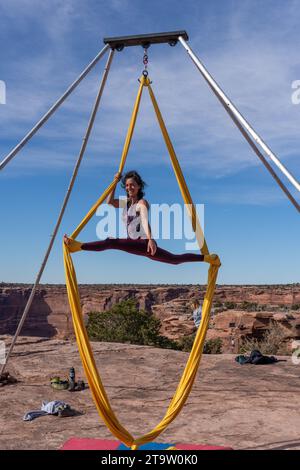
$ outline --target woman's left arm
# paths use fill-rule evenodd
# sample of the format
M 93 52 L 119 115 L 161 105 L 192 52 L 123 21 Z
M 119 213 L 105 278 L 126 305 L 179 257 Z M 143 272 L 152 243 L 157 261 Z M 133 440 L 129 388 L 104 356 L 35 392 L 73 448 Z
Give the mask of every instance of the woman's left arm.
M 148 219 L 148 206 L 149 208 L 147 201 L 144 200 L 140 200 L 138 204 L 137 208 L 140 212 L 142 228 L 148 240 L 148 243 L 147 252 L 150 252 L 152 256 L 154 255 L 157 249 L 157 247 L 156 243 L 153 239 L 151 233 L 151 228 Z

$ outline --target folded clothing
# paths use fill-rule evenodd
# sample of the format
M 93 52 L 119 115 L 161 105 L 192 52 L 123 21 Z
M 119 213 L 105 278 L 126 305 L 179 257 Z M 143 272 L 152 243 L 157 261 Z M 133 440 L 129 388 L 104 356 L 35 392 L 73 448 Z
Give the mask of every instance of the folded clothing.
M 24 421 L 31 421 L 41 416 L 50 415 L 57 415 L 67 409 L 70 410 L 70 405 L 62 401 L 56 400 L 54 401 L 49 401 L 51 402 L 43 401 L 42 403 L 41 410 L 33 410 L 26 413 L 23 418 Z
M 38 410 L 33 410 L 26 413 L 23 418 L 24 421 L 31 421 L 41 416 L 49 415 L 48 414 L 48 413 L 44 411 Z

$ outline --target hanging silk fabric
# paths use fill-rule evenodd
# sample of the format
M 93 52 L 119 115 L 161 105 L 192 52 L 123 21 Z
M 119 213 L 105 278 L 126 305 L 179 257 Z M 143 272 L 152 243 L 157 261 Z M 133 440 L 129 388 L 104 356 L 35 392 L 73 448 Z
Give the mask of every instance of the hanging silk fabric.
M 164 417 L 155 428 L 143 436 L 135 438 L 128 431 L 118 420 L 112 409 L 97 368 L 83 319 L 76 275 L 70 252 L 67 245 L 63 243 L 63 251 L 67 291 L 77 343 L 82 362 L 92 395 L 99 414 L 109 429 L 116 438 L 132 449 L 136 449 L 141 445 L 152 441 L 165 430 L 168 425 L 175 419 L 186 402 L 193 385 L 201 358 L 206 334 L 208 328 L 211 308 L 219 268 L 221 264 L 217 255 L 210 255 L 205 258 L 210 264 L 208 272 L 207 288 L 202 309 L 202 320 L 196 335 L 195 340 L 182 376 Z M 174 150 L 148 78 L 142 75 L 139 88 L 125 141 L 119 166 L 118 172 L 122 173 L 124 168 L 134 130 L 142 94 L 144 86 L 148 89 L 153 106 L 170 156 L 173 169 L 185 204 L 188 209 L 194 231 L 202 254 L 209 255 L 208 248 L 197 216 L 196 211 Z M 98 208 L 116 186 L 118 180 L 114 180 L 106 189 L 74 231 L 70 238 L 75 239 L 93 216 Z

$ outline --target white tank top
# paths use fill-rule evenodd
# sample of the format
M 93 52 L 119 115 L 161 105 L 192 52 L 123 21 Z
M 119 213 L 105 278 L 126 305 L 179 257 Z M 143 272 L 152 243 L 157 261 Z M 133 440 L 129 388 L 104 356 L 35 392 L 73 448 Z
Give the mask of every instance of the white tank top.
M 127 236 L 132 239 L 137 239 L 141 237 L 140 213 L 137 209 L 138 200 L 137 202 L 128 207 L 128 202 L 126 206 L 123 210 L 122 218 L 127 230 Z

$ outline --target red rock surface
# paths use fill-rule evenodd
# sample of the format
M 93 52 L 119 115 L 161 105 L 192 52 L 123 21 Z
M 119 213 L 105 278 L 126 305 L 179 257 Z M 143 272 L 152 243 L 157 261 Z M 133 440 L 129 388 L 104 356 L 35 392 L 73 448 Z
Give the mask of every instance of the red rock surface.
M 175 442 L 230 446 L 236 449 L 300 449 L 299 380 L 299 365 L 294 365 L 290 357 L 281 358 L 285 361 L 265 366 L 246 365 L 242 366 L 236 363 L 232 354 L 203 355 L 193 389 L 181 413 L 162 435 L 158 436 L 157 442 Z M 71 366 L 75 367 L 77 378 L 84 378 L 82 367 L 76 344 L 72 341 L 27 337 L 21 337 L 15 348 L 8 369 L 18 379 L 18 383 L 0 388 L 0 449 L 59 449 L 67 439 L 74 436 L 94 438 L 111 439 L 111 435 L 98 415 L 89 389 L 79 392 L 60 391 L 52 389 L 49 384 L 50 377 L 54 375 L 66 377 Z M 92 343 L 96 362 L 112 406 L 119 420 L 135 436 L 140 436 L 155 427 L 163 417 L 177 386 L 188 357 L 185 352 L 124 344 L 110 343 Z M 43 400 L 62 400 L 70 404 L 81 415 L 65 418 L 46 416 L 27 423 L 22 419 L 26 411 L 40 408 Z M 11 338 L 0 336 L 0 340 L 10 342 Z

